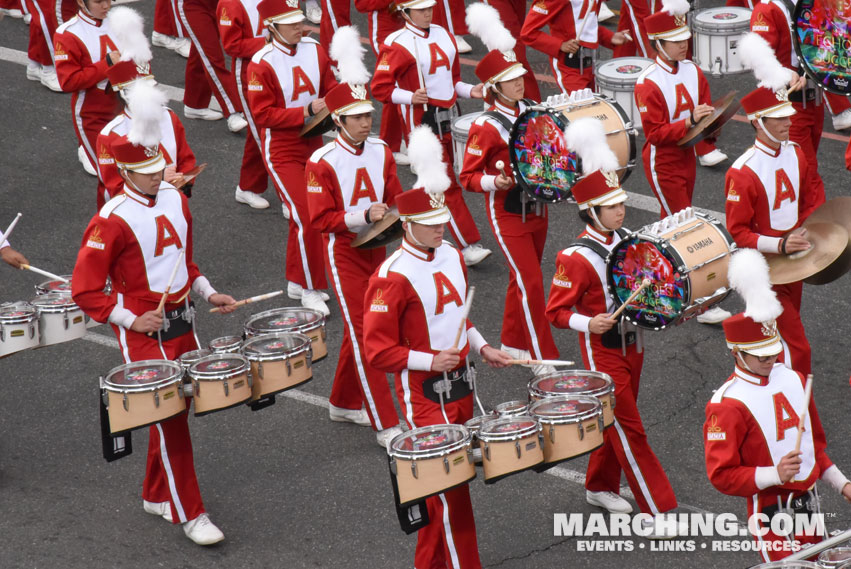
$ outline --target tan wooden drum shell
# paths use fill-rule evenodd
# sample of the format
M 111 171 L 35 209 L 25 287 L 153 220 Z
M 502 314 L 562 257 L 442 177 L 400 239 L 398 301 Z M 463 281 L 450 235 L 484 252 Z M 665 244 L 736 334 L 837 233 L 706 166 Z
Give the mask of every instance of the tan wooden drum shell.
M 482 451 L 482 464 L 486 483 L 493 483 L 511 474 L 529 469 L 543 462 L 544 456 L 540 434 L 541 430 L 540 424 L 532 417 L 527 415 L 501 418 L 483 423 L 478 434 L 479 444 Z M 505 427 L 517 429 L 510 433 L 500 432 L 500 429 Z
M 242 348 L 243 355 L 249 360 L 253 382 L 251 401 L 255 401 L 265 396 L 270 395 L 296 387 L 312 379 L 312 343 L 309 337 L 303 334 L 289 333 L 265 334 L 246 340 Z
M 249 363 L 243 356 L 236 354 L 224 353 L 207 356 L 192 365 L 189 370 L 189 375 L 193 387 L 192 392 L 194 400 L 194 412 L 196 416 L 202 416 L 213 412 L 231 408 L 244 403 L 250 399 L 252 394 L 252 388 L 248 375 Z M 221 366 L 220 371 L 216 371 L 217 364 Z
M 596 398 L 587 396 L 557 396 L 538 401 L 532 404 L 529 413 L 541 423 L 544 442 L 544 463 L 551 464 L 581 456 L 603 445 L 602 405 Z
M 113 369 L 102 383 L 104 389 L 111 434 L 117 434 L 163 421 L 177 415 L 186 410 L 186 401 L 183 394 L 182 381 L 183 372 L 179 364 L 166 360 L 147 360 L 123 365 Z M 151 371 L 152 381 L 146 383 L 145 378 L 124 382 L 124 377 L 135 372 L 145 373 L 154 369 L 158 370 L 155 377 Z

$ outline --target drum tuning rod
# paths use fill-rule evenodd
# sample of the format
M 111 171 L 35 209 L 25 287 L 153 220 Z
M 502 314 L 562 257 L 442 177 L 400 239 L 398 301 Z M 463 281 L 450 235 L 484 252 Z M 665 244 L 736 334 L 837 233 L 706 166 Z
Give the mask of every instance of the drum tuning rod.
M 513 359 L 506 362 L 510 365 L 546 365 L 560 367 L 558 366 L 564 367 L 576 365 L 574 361 L 562 360 L 553 360 Z
M 809 374 L 807 378 L 807 382 L 805 388 L 804 401 L 803 408 L 799 414 L 800 417 L 797 429 L 797 435 L 795 447 L 795 453 L 799 452 L 800 450 L 805 423 L 809 410 L 809 405 L 812 393 L 813 375 Z
M 611 316 L 610 319 L 616 319 L 635 298 L 647 287 L 651 284 L 650 278 L 644 278 L 641 284 Z
M 10 236 L 18 221 L 23 215 L 19 212 L 3 234 L 0 234 L 0 245 L 2 245 Z
M 58 280 L 68 284 L 70 281 L 60 276 L 56 275 L 52 273 L 32 266 L 27 264 L 23 264 L 20 266 L 21 270 L 28 270 L 44 276 L 54 280 Z
M 464 310 L 459 328 L 453 345 L 453 349 L 457 349 L 470 312 L 471 307 L 475 290 L 475 286 L 470 286 L 467 295 Z
M 252 303 L 261 301 L 269 299 L 277 296 L 283 294 L 283 290 L 279 290 L 272 292 L 255 296 L 238 301 L 229 306 L 237 307 Z M 220 312 L 223 307 L 218 306 L 210 309 L 209 312 L 212 313 Z

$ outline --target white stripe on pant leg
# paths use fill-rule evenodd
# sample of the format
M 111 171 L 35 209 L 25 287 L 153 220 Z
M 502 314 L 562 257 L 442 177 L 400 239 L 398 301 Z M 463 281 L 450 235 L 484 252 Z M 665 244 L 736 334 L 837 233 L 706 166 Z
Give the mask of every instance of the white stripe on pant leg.
M 325 3 L 325 10 L 328 15 L 329 16 L 333 31 L 336 32 L 338 28 L 338 26 L 335 15 L 333 9 L 331 5 L 331 0 L 325 0 L 324 5 Z
M 447 30 L 452 36 L 456 35 L 454 28 L 454 22 L 453 22 L 451 9 L 448 0 L 442 0 L 446 16 L 447 24 Z
M 629 17 L 632 23 L 635 36 L 634 40 L 638 45 L 642 53 L 643 57 L 648 58 L 648 53 L 647 46 L 644 45 L 642 34 L 635 16 L 634 10 L 630 1 L 631 0 L 624 0 L 624 4 L 627 8 Z
M 85 91 L 80 91 L 77 101 L 73 111 L 74 115 L 74 120 L 78 128 L 80 134 L 81 142 L 85 152 L 96 171 L 98 179 L 102 181 L 102 178 L 98 162 L 95 151 L 91 147 L 87 137 L 86 132 L 83 126 L 83 121 L 80 114 L 85 100 Z
M 559 87 L 563 93 L 567 93 L 567 90 L 563 82 L 563 76 L 558 66 L 558 60 L 552 57 L 550 61 L 552 71 L 553 71 L 556 81 Z
M 242 104 L 244 115 L 249 125 L 250 131 L 259 149 L 262 149 L 259 133 L 256 126 L 243 90 L 242 85 L 241 75 L 243 64 L 242 58 L 236 58 L 234 65 L 234 75 L 236 82 L 238 95 Z
M 155 426 L 159 434 L 160 446 L 160 453 L 167 479 L 170 493 L 172 498 L 172 502 L 177 512 L 179 521 L 183 523 L 188 521 L 177 491 L 174 476 L 168 456 L 166 444 L 163 431 L 160 423 L 156 423 Z
M 170 6 L 172 14 L 174 18 L 174 22 L 177 33 L 177 37 L 181 38 L 185 38 L 183 27 L 180 21 L 179 14 L 178 14 L 175 0 L 167 0 Z
M 653 499 L 646 482 L 629 445 L 628 440 L 617 418 L 615 418 L 613 426 L 615 428 L 632 471 L 645 498 L 653 514 L 658 514 L 660 512 Z
M 531 339 L 534 359 L 543 359 L 537 334 L 528 304 L 528 297 L 521 273 L 517 266 L 504 242 L 497 220 L 494 203 L 494 192 L 487 192 L 486 195 L 488 210 L 498 243 L 502 249 L 505 256 L 515 274 L 515 278 L 522 293 L 522 301 L 521 303 L 527 328 Z
M 39 15 L 40 25 L 46 44 L 47 44 L 51 59 L 55 63 L 54 48 L 48 28 L 46 20 L 41 8 L 37 1 L 34 0 L 33 3 Z M 59 8 L 59 3 L 57 0 L 56 4 L 57 16 L 59 16 L 60 9 Z
M 377 11 L 372 11 L 369 15 L 372 26 L 371 43 L 376 56 L 377 57 L 380 50 L 380 45 L 377 38 L 378 30 L 378 24 Z
M 768 554 L 766 550 L 766 543 L 758 531 L 754 533 L 758 543 L 759 552 L 762 558 L 766 562 L 770 561 Z M 751 498 L 752 504 L 752 510 L 754 514 L 759 513 L 758 504 L 758 494 L 754 494 Z
M 380 431 L 384 428 L 381 423 L 371 392 L 363 364 L 359 345 L 343 291 L 340 279 L 335 262 L 334 245 L 336 238 L 335 233 L 329 233 L 329 243 L 327 248 L 333 283 L 336 289 L 339 302 L 344 321 L 348 331 L 352 344 L 357 373 L 368 405 L 375 423 L 376 429 Z
M 449 519 L 448 505 L 444 493 L 440 493 L 437 497 L 441 500 L 443 507 L 443 518 L 442 520 L 446 543 L 449 550 L 452 564 L 452 569 L 460 569 L 460 563 L 451 530 L 451 525 Z
M 306 281 L 306 288 L 313 290 L 314 288 L 309 266 L 304 239 L 304 228 L 297 211 L 295 204 L 280 179 L 271 159 L 270 147 L 271 133 L 266 138 L 264 152 L 264 157 L 267 163 L 267 167 L 282 195 L 287 201 L 290 207 L 290 218 L 289 223 L 295 223 L 298 229 L 297 234 L 301 256 L 301 260 Z
M 54 9 L 57 23 L 57 27 L 65 23 L 62 17 L 62 12 L 61 8 L 62 0 L 54 0 Z M 51 54 L 53 51 L 52 38 L 47 34 L 47 40 L 51 47 Z
M 411 398 L 409 370 L 405 369 L 401 372 L 400 376 L 403 389 L 403 398 L 402 405 L 406 420 L 408 424 L 415 427 L 413 416 L 413 409 L 411 403 Z
M 236 112 L 235 108 L 231 100 L 230 100 L 213 67 L 202 48 L 185 15 L 184 4 L 184 0 L 178 0 L 178 8 L 181 19 L 192 41 L 213 84 L 218 91 L 226 106 L 227 113 L 231 114 Z
M 656 160 L 656 146 L 651 144 L 650 147 L 650 168 L 653 187 L 654 192 L 661 205 L 666 216 L 670 216 L 672 213 L 670 208 L 665 198 L 658 180 L 655 162 Z

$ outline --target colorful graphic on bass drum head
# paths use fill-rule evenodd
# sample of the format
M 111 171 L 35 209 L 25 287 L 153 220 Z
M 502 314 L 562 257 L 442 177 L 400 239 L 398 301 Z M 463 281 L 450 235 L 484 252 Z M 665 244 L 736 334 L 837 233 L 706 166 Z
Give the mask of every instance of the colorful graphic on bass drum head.
M 793 17 L 794 27 L 793 37 L 796 51 L 804 69 L 809 77 L 828 91 L 842 95 L 851 94 L 851 40 L 851 5 L 847 2 L 826 2 L 811 0 L 799 0 L 796 4 Z
M 577 155 L 567 150 L 564 137 L 564 129 L 567 125 L 556 115 L 547 111 L 529 110 L 518 118 L 512 131 L 510 143 L 511 160 L 515 175 L 518 179 L 521 187 L 528 195 L 538 200 L 548 202 L 559 202 L 570 196 L 570 189 L 579 175 Z
M 681 275 L 675 270 L 672 260 L 652 242 L 637 238 L 630 238 L 621 242 L 612 253 L 613 257 L 610 265 L 612 290 L 621 305 L 639 286 L 645 277 L 653 283 L 635 298 L 624 311 L 625 315 L 639 326 L 656 329 L 669 325 L 679 317 L 687 303 L 687 291 Z

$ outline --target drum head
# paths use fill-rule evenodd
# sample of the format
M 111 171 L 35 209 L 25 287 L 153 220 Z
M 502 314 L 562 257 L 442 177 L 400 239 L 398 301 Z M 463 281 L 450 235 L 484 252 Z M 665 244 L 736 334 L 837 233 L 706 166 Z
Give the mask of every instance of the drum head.
M 649 278 L 652 284 L 641 292 L 628 306 L 623 313 L 628 320 L 643 328 L 659 330 L 678 321 L 689 302 L 690 296 L 688 276 L 680 274 L 678 268 L 682 263 L 675 251 L 667 246 L 664 242 L 634 234 L 618 243 L 610 254 L 607 263 L 609 290 L 618 307 L 640 286 L 644 278 Z
M 310 338 L 302 334 L 292 333 L 274 333 L 272 334 L 265 334 L 248 339 L 244 344 L 242 350 L 243 354 L 250 359 L 256 359 L 267 357 L 281 356 L 303 348 L 310 344 Z
M 751 10 L 742 7 L 728 6 L 700 10 L 694 15 L 693 22 L 695 29 L 699 31 L 716 31 L 729 30 L 748 29 L 751 15 Z
M 248 366 L 246 358 L 238 354 L 213 354 L 203 358 L 190 366 L 189 373 L 193 378 L 210 377 L 232 374 L 232 373 L 244 371 Z
M 538 424 L 536 420 L 529 416 L 520 416 L 516 417 L 502 417 L 487 421 L 482 424 L 479 432 L 480 438 L 510 438 L 514 435 L 520 434 L 524 434 L 538 430 Z
M 253 335 L 283 331 L 289 331 L 320 326 L 324 321 L 324 317 L 320 312 L 305 308 L 278 308 L 253 315 L 245 324 L 246 331 Z
M 798 0 L 792 16 L 794 45 L 796 53 L 806 74 L 818 85 L 830 92 L 845 96 L 851 94 L 851 44 L 847 41 L 851 12 L 844 3 L 825 2 L 813 0 Z
M 749 569 L 822 569 L 820 565 L 812 562 L 800 560 L 778 560 L 780 561 L 775 561 L 764 563 L 750 567 Z
M 612 384 L 612 380 L 605 374 L 594 372 L 586 372 L 577 370 L 551 373 L 534 379 L 531 383 L 530 390 L 537 393 L 548 394 L 561 394 L 590 393 L 608 389 Z
M 494 410 L 499 416 L 514 416 L 527 414 L 529 405 L 525 402 L 521 401 L 509 401 L 496 406 Z
M 530 109 L 521 114 L 516 121 L 512 129 L 509 142 L 509 150 L 513 173 L 521 188 L 531 197 L 536 200 L 553 203 L 567 199 L 571 194 L 569 190 L 581 174 L 578 157 L 567 149 L 564 133 L 566 123 L 560 113 L 551 109 L 543 110 Z
M 851 547 L 838 547 L 822 552 L 818 557 L 818 562 L 819 566 L 828 569 L 844 567 L 851 562 Z
M 634 56 L 622 57 L 600 62 L 597 65 L 595 77 L 604 77 L 603 83 L 610 82 L 625 87 L 630 86 L 634 86 L 640 74 L 653 63 L 652 59 Z
M 114 368 L 105 379 L 106 384 L 124 388 L 142 388 L 173 380 L 182 376 L 182 368 L 177 363 L 166 360 L 144 360 L 146 361 L 133 362 Z
M 596 398 L 585 396 L 570 396 L 566 395 L 543 399 L 535 402 L 530 406 L 529 413 L 543 422 L 551 423 L 567 422 L 600 413 L 603 405 Z
M 396 437 L 391 441 L 390 450 L 391 454 L 402 456 L 409 456 L 426 455 L 443 452 L 462 445 L 470 440 L 470 433 L 464 426 L 447 424 L 423 427 L 409 431 Z
M 188 367 L 204 358 L 213 354 L 211 350 L 204 348 L 187 352 L 186 352 L 180 356 L 177 361 L 188 369 Z
M 242 338 L 239 336 L 223 336 L 225 337 L 220 337 L 213 340 L 208 345 L 210 350 L 217 352 L 233 350 L 238 349 L 242 342 Z
M 453 139 L 458 140 L 466 140 L 471 126 L 477 117 L 484 113 L 480 111 L 462 115 L 452 120 L 451 125 L 451 130 Z
M 0 306 L 0 321 L 7 323 L 20 323 L 32 321 L 37 318 L 37 313 L 35 308 L 27 302 L 14 302 Z
M 477 416 L 472 418 L 464 423 L 464 426 L 474 434 L 478 433 L 481 426 L 484 422 L 489 421 L 498 417 L 497 413 L 490 413 L 492 414 Z
M 36 297 L 29 302 L 39 310 L 45 312 L 64 312 L 70 309 L 76 309 L 77 306 L 68 294 L 56 293 L 44 294 Z
M 36 285 L 36 294 L 40 295 L 50 293 L 60 293 L 70 295 L 71 293 L 71 275 L 59 275 L 61 276 L 70 282 L 64 282 L 60 280 L 50 280 Z

